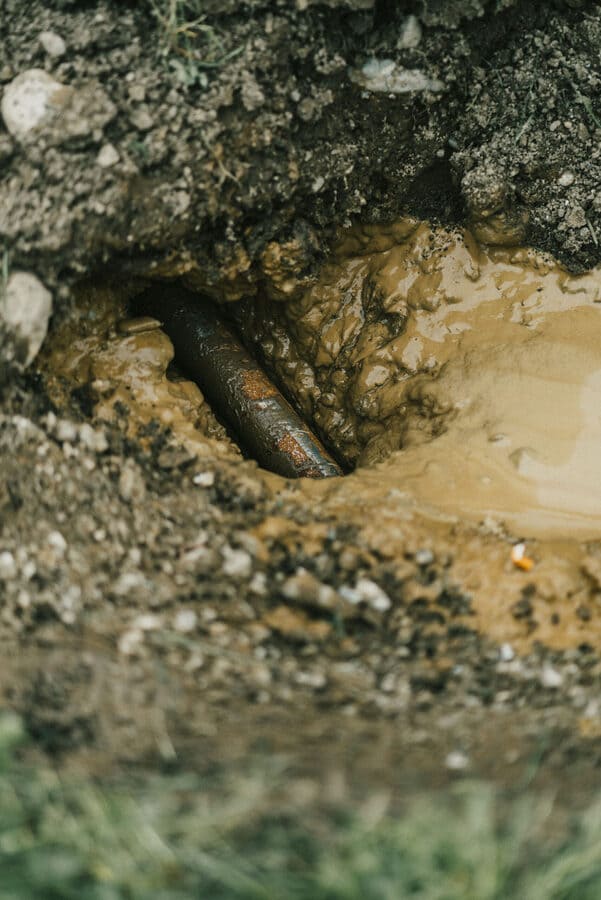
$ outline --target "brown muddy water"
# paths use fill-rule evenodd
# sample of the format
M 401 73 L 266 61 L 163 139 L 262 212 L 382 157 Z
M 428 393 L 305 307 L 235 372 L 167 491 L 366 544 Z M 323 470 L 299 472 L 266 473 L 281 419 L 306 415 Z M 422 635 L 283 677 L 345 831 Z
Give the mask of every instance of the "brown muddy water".
M 469 231 L 440 229 L 408 218 L 390 226 L 345 232 L 312 286 L 278 301 L 261 296 L 237 306 L 236 318 L 243 337 L 306 419 L 353 472 L 345 478 L 293 484 L 269 473 L 257 472 L 274 493 L 290 491 L 301 508 L 319 506 L 340 520 L 360 525 L 370 547 L 384 557 L 401 560 L 414 535 L 447 552 L 472 597 L 478 629 L 525 647 L 534 638 L 562 648 L 601 638 L 601 616 L 597 615 L 601 568 L 595 544 L 601 529 L 601 271 L 574 277 L 549 257 L 524 248 L 480 246 Z M 173 345 L 154 321 L 123 323 L 133 289 L 82 284 L 77 314 L 58 328 L 41 364 L 51 395 L 60 406 L 66 391 L 86 387 L 94 399 L 94 417 L 111 422 L 122 421 L 129 435 L 143 441 L 157 418 L 187 452 L 201 458 L 236 458 L 239 453 L 196 386 L 173 370 Z M 531 583 L 545 605 L 535 628 L 509 608 Z M 525 538 L 528 544 L 512 555 L 512 545 Z

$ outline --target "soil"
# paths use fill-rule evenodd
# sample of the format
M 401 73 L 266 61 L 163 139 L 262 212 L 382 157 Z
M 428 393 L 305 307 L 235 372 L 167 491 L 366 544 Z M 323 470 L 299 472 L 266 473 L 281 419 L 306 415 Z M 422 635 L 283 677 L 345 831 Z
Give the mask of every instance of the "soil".
M 54 318 L 42 357 L 23 374 L 10 365 L 6 336 L 0 426 L 0 635 L 6 650 L 0 662 L 3 703 L 21 712 L 38 749 L 72 770 L 107 775 L 125 767 L 248 765 L 253 755 L 283 757 L 291 770 L 325 782 L 340 772 L 351 795 L 384 785 L 400 793 L 468 773 L 514 786 L 533 772 L 540 783 L 558 785 L 567 803 L 588 799 L 599 765 L 601 543 L 576 544 L 569 530 L 553 541 L 527 541 L 533 569 L 511 554 L 517 533 L 419 509 L 372 472 L 312 485 L 273 478 L 239 455 L 194 389 L 164 376 L 171 350 L 156 329 L 117 331 L 125 302 L 152 276 L 184 276 L 186 283 L 220 301 L 259 297 L 292 305 L 314 284 L 343 227 L 397 222 L 408 214 L 448 227 L 469 225 L 479 242 L 521 244 L 550 252 L 575 274 L 599 264 L 601 108 L 597 110 L 601 14 L 594 3 L 539 3 L 237 2 L 208 3 L 201 52 L 191 59 L 148 3 L 0 1 L 0 83 L 4 89 L 23 70 L 41 67 L 70 88 L 62 112 L 20 140 L 0 130 L 0 236 L 9 270 L 33 272 L 54 294 Z M 370 92 L 355 74 L 371 57 L 393 60 L 444 88 L 406 93 Z M 82 345 L 81 374 L 64 368 L 66 349 L 92 332 L 103 341 L 101 354 Z M 51 56 L 38 38 L 48 30 L 64 38 L 65 53 Z M 123 363 L 149 347 L 156 353 L 141 374 Z M 143 396 L 151 373 L 161 395 Z M 408 15 L 420 41 L 406 39 Z

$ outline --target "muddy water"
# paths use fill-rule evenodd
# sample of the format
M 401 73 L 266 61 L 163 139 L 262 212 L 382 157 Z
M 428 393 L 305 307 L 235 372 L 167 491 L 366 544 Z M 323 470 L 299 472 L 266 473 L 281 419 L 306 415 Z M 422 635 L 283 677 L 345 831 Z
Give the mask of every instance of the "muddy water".
M 490 347 L 482 333 L 469 333 L 474 340 L 460 341 L 457 352 L 437 378 L 421 389 L 431 392 L 432 403 L 451 411 L 444 433 L 425 446 L 410 445 L 380 466 L 380 475 L 427 503 L 477 521 L 491 517 L 500 520 L 520 535 L 544 537 L 565 534 L 588 539 L 601 535 L 601 307 L 567 308 L 563 313 L 541 314 L 538 324 L 519 327 Z M 488 329 L 493 341 L 503 329 L 501 319 Z
M 601 271 L 574 278 L 552 260 L 523 249 L 484 249 L 466 232 L 435 231 L 426 225 L 406 220 L 384 231 L 355 232 L 340 242 L 336 259 L 326 266 L 319 281 L 301 298 L 285 304 L 255 307 L 253 324 L 267 360 L 345 459 L 363 466 L 377 466 L 371 473 L 361 469 L 354 477 L 358 491 L 379 485 L 402 492 L 421 505 L 459 517 L 501 526 L 521 536 L 594 538 L 601 534 L 601 303 Z

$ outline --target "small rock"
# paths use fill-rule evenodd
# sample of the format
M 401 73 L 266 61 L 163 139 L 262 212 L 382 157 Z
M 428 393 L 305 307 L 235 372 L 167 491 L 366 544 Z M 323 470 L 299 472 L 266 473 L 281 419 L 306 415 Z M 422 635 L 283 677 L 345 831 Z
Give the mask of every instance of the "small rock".
M 144 102 L 146 95 L 146 91 L 144 85 L 140 84 L 133 84 L 128 87 L 128 92 L 130 99 L 136 102 Z
M 422 29 L 418 18 L 414 15 L 409 15 L 404 21 L 402 25 L 400 34 L 397 43 L 397 49 L 414 49 L 420 45 L 422 34 Z
M 64 55 L 66 51 L 66 44 L 62 37 L 56 33 L 51 31 L 45 31 L 40 33 L 39 38 L 40 43 L 47 54 L 52 57 L 58 58 Z
M 426 548 L 418 550 L 415 554 L 415 561 L 419 567 L 425 567 L 432 564 L 434 560 L 434 555 L 432 551 Z
M 58 82 L 42 69 L 32 69 L 21 72 L 5 89 L 2 97 L 1 108 L 2 114 L 7 130 L 16 138 L 23 138 L 54 112 L 63 105 L 65 93 L 71 90 Z
M 452 771 L 463 771 L 468 768 L 470 761 L 468 756 L 461 751 L 452 751 L 445 757 L 445 764 L 446 768 Z
M 178 567 L 186 571 L 192 571 L 198 575 L 203 575 L 211 573 L 215 571 L 219 564 L 219 559 L 217 551 L 213 549 L 200 544 L 197 544 L 185 549 L 178 561 Z
M 249 112 L 253 112 L 260 108 L 265 102 L 265 96 L 261 88 L 254 78 L 249 74 L 247 74 L 242 84 L 240 93 L 243 106 Z
M 540 682 L 543 687 L 550 689 L 559 689 L 563 684 L 563 677 L 561 673 L 550 665 L 544 665 L 540 675 Z
M 510 643 L 505 643 L 500 646 L 499 651 L 499 657 L 501 661 L 505 662 L 509 662 L 513 660 L 515 656 L 515 653 Z
M 252 559 L 249 553 L 243 550 L 236 550 L 226 545 L 222 550 L 223 560 L 222 570 L 225 575 L 230 577 L 243 579 L 250 577 L 252 570 Z
M 296 674 L 294 679 L 297 684 L 319 690 L 325 687 L 327 683 L 327 679 L 324 673 L 320 671 L 301 671 Z
M 123 633 L 119 639 L 118 644 L 119 653 L 126 656 L 131 656 L 137 654 L 143 639 L 143 632 L 137 629 L 130 629 Z
M 374 582 L 369 579 L 363 578 L 359 578 L 354 588 L 343 586 L 339 592 L 344 599 L 353 604 L 357 604 L 364 603 L 372 609 L 378 612 L 384 612 L 390 609 L 391 605 L 390 597 Z
M 205 472 L 197 473 L 192 480 L 195 485 L 202 487 L 209 487 L 213 486 L 215 481 L 215 477 L 214 472 L 208 471 Z
M 146 487 L 143 477 L 137 468 L 131 465 L 125 465 L 120 475 L 118 488 L 120 497 L 124 502 L 129 503 L 133 501 L 138 502 L 144 498 L 146 491 Z
M 570 171 L 564 171 L 558 179 L 558 184 L 564 187 L 569 187 L 574 183 L 575 179 L 574 174 Z
M 133 624 L 134 630 L 147 631 L 151 631 L 159 629 L 162 625 L 162 621 L 160 617 L 151 613 L 145 613 L 147 614 L 142 614 L 136 617 Z
M 192 610 L 180 610 L 176 615 L 174 621 L 174 626 L 175 630 L 181 633 L 188 633 L 194 631 L 198 621 L 196 613 Z
M 52 313 L 52 295 L 35 275 L 25 272 L 16 272 L 9 277 L 5 294 L 3 316 L 8 325 L 25 344 L 25 354 L 24 365 L 28 366 L 39 352 L 47 332 L 49 319 Z
M 14 557 L 12 553 L 8 551 L 4 551 L 0 553 L 0 580 L 5 581 L 14 579 L 17 575 L 17 565 Z
M 92 452 L 99 454 L 105 453 L 109 446 L 106 435 L 102 429 L 96 429 L 87 423 L 83 423 L 79 428 L 78 433 L 80 443 L 87 449 Z
M 73 444 L 77 438 L 77 428 L 75 424 L 69 420 L 61 419 L 56 424 L 54 430 L 54 434 L 57 440 L 61 443 L 67 442 Z
M 383 692 L 388 693 L 394 692 L 397 686 L 397 675 L 392 672 L 385 674 L 380 683 L 380 688 Z
M 296 573 L 285 581 L 281 589 L 282 595 L 287 599 L 308 607 L 330 611 L 334 610 L 338 604 L 338 596 L 335 590 L 329 586 L 322 583 L 304 568 L 299 568 Z
M 140 600 L 144 599 L 152 593 L 152 585 L 141 572 L 124 572 L 118 578 L 113 586 L 112 591 L 113 595 L 118 598 L 127 598 L 131 600 Z
M 52 549 L 58 557 L 63 557 L 67 549 L 67 543 L 63 535 L 58 531 L 51 531 L 47 537 L 47 543 Z
M 153 126 L 153 120 L 146 108 L 139 108 L 131 113 L 129 118 L 133 126 L 140 131 L 149 131 Z
M 109 168 L 117 164 L 120 158 L 119 154 L 115 147 L 111 144 L 104 144 L 101 148 L 97 156 L 96 161 L 99 166 L 103 168 Z
M 564 219 L 565 224 L 572 228 L 580 228 L 585 226 L 587 221 L 585 211 L 580 204 L 574 204 L 569 210 Z
M 257 596 L 265 596 L 267 593 L 267 579 L 264 572 L 256 572 L 251 579 L 249 586 L 250 591 Z
M 439 79 L 431 78 L 421 71 L 413 69 L 406 69 L 389 59 L 371 59 L 361 69 L 352 71 L 350 75 L 351 81 L 370 91 L 397 94 L 428 91 L 439 92 L 444 89 L 444 85 Z

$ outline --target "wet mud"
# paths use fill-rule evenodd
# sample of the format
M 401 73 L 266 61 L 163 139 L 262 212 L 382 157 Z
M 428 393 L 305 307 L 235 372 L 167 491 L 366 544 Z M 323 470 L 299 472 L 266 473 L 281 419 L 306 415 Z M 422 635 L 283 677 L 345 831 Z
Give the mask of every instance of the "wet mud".
M 456 516 L 529 537 L 595 538 L 601 525 L 601 498 L 597 492 L 601 467 L 599 339 L 601 335 L 601 270 L 573 277 L 553 259 L 522 248 L 482 247 L 468 230 L 450 231 L 409 220 L 381 230 L 355 231 L 341 239 L 336 254 L 309 291 L 284 304 L 255 303 L 245 330 L 298 404 L 317 423 L 327 440 L 350 462 L 362 468 L 387 459 L 378 469 L 378 477 L 387 487 Z
M 114 285 L 96 286 L 84 282 L 78 292 L 77 313 L 62 320 L 37 363 L 44 376 L 49 397 L 60 409 L 72 405 L 72 395 L 79 393 L 94 418 L 104 423 L 121 423 L 124 434 L 147 447 L 156 430 L 176 434 L 178 446 L 188 452 L 190 457 L 237 456 L 238 450 L 215 417 L 197 385 L 176 371 L 167 372 L 174 358 L 173 344 L 161 329 L 159 321 L 150 317 L 128 318 L 128 301 L 136 292 L 135 286 L 119 290 Z

